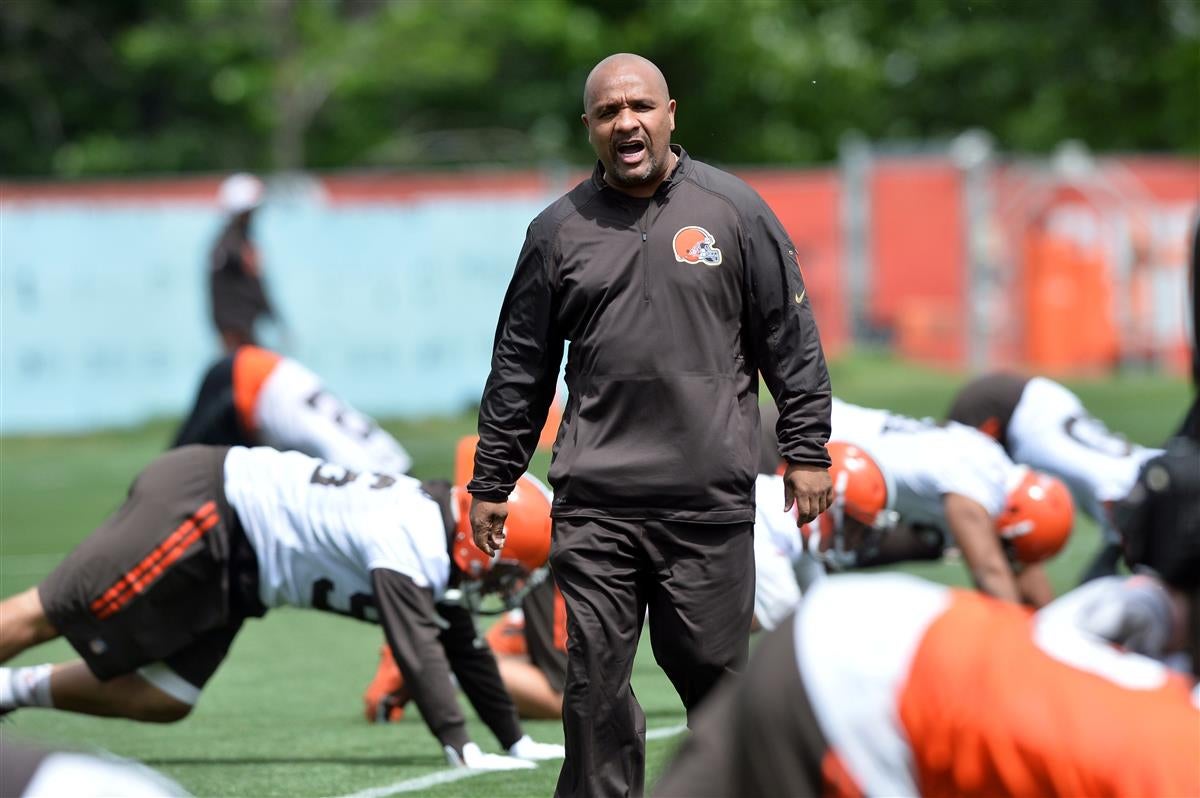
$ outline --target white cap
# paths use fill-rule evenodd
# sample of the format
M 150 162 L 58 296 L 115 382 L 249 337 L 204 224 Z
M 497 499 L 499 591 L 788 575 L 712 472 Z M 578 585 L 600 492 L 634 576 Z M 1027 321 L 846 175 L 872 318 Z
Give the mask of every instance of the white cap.
M 232 214 L 237 214 L 257 208 L 262 202 L 265 191 L 264 183 L 253 175 L 246 173 L 237 173 L 224 180 L 219 188 L 218 201 L 223 211 Z

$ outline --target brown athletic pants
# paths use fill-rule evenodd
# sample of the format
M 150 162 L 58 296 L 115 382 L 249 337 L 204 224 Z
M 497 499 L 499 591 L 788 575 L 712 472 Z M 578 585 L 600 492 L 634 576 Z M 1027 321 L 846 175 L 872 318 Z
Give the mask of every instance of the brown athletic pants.
M 655 798 L 817 798 L 822 795 L 837 794 L 838 783 L 831 781 L 839 772 L 826 760 L 830 750 L 812 709 L 797 666 L 794 616 L 788 616 L 774 632 L 768 633 L 757 647 L 746 671 L 737 678 L 723 680 L 697 714 L 689 734 L 653 790 Z
M 591 518 L 559 518 L 555 520 L 550 566 L 567 606 L 568 662 L 563 712 L 566 754 L 556 790 L 556 796 L 639 796 L 644 788 L 645 717 L 631 689 L 630 677 L 643 622 L 648 610 L 651 642 L 655 658 L 671 680 L 690 714 L 724 674 L 744 667 L 753 610 L 754 578 L 752 524 L 705 524 L 652 520 L 635 521 Z

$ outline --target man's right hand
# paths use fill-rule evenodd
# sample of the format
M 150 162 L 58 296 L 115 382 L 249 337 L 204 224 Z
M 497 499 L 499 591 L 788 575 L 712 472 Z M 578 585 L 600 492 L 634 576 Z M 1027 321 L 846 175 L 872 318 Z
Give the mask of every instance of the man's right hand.
M 489 557 L 493 556 L 503 548 L 505 540 L 504 524 L 508 514 L 507 502 L 488 502 L 473 497 L 470 510 L 470 521 L 475 545 Z

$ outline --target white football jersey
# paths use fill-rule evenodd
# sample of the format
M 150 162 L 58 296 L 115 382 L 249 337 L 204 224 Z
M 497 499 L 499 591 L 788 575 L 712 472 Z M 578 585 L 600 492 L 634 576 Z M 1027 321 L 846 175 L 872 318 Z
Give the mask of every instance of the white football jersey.
M 943 498 L 948 493 L 960 494 L 979 503 L 994 519 L 1003 509 L 1009 489 L 1015 486 L 1022 472 L 1010 459 L 998 443 L 981 432 L 957 423 L 939 426 L 930 421 L 891 415 L 886 425 L 873 438 L 859 442 L 889 477 L 895 492 L 893 508 L 904 522 L 932 525 L 945 530 Z
M 756 541 L 762 541 L 792 562 L 798 559 L 803 550 L 796 517 L 793 511 L 784 511 L 784 485 L 782 476 L 759 474 L 756 479 L 755 491 L 756 513 L 754 532 Z
M 388 473 L 406 473 L 413 462 L 404 447 L 372 419 L 351 407 L 326 390 L 317 375 L 293 359 L 282 358 L 265 381 L 255 404 L 254 419 L 260 443 L 282 450 L 294 450 L 357 470 L 370 470 Z
M 402 573 L 439 598 L 447 587 L 450 565 L 444 520 L 439 505 L 422 490 L 420 482 L 407 476 L 354 471 L 295 452 L 282 452 L 266 447 L 230 449 L 224 464 L 226 497 L 241 521 L 258 558 L 260 599 L 267 608 L 285 605 L 323 609 L 373 621 L 371 570 L 387 569 Z
M 862 443 L 873 439 L 880 434 L 894 415 L 886 410 L 862 407 L 833 397 L 831 411 L 831 433 L 830 440 Z
M 756 517 L 754 531 L 755 577 L 755 617 L 764 629 L 774 629 L 800 602 L 802 591 L 825 576 L 823 566 L 805 551 L 794 511 L 784 511 L 784 485 L 782 477 L 777 475 L 759 475 L 756 480 Z
M 1087 413 L 1078 397 L 1066 387 L 1046 378 L 1035 377 L 1026 384 L 1007 428 L 1008 444 L 1014 460 L 1058 477 L 1068 486 L 1078 506 L 1093 518 L 1107 525 L 1107 516 L 1102 503 L 1123 499 L 1132 488 L 1142 465 L 1164 451 L 1134 444 L 1111 432 L 1099 421 Z

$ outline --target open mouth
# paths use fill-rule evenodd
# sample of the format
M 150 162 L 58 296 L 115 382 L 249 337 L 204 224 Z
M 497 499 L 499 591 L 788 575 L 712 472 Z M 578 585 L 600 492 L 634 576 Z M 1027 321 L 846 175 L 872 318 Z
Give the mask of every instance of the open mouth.
M 646 144 L 638 139 L 619 143 L 616 147 L 617 154 L 620 161 L 626 164 L 634 164 L 639 162 L 646 151 Z

